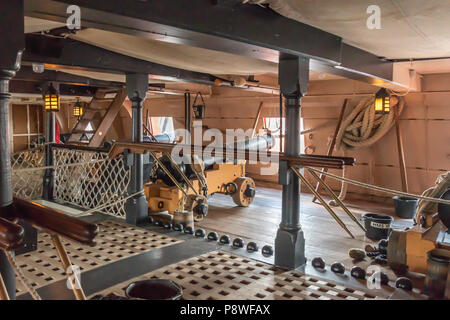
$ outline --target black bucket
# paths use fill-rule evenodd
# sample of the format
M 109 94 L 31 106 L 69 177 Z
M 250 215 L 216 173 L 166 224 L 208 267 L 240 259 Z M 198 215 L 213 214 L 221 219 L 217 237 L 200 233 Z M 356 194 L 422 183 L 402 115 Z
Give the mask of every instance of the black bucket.
M 373 213 L 368 213 L 363 215 L 363 219 L 365 224 L 366 232 L 366 237 L 372 240 L 376 240 L 377 241 L 383 239 L 387 239 L 391 231 L 391 225 L 394 219 L 392 217 L 385 215 Z
M 393 198 L 394 202 L 395 212 L 398 217 L 405 219 L 412 219 L 414 216 L 417 208 L 418 202 L 418 200 L 414 198 L 403 197 L 399 196 L 394 196 Z
M 172 281 L 163 279 L 152 279 L 148 280 L 140 281 L 132 283 L 126 288 L 125 292 L 127 297 L 131 299 L 144 300 L 180 300 L 182 296 L 182 289 L 179 285 Z

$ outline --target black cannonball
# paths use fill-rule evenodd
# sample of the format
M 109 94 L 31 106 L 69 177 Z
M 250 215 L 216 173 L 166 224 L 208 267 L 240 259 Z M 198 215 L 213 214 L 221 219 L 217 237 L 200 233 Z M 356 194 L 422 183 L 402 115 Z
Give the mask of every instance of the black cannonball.
M 331 265 L 331 269 L 334 273 L 338 274 L 342 274 L 341 275 L 345 273 L 345 266 L 343 264 L 339 262 L 336 262 Z
M 238 248 L 243 248 L 245 244 L 243 239 L 241 238 L 235 238 L 233 241 L 233 247 Z
M 200 238 L 205 238 L 206 234 L 205 230 L 203 229 L 197 229 L 195 232 L 195 237 Z
M 357 279 L 365 279 L 366 275 L 366 271 L 362 268 L 358 266 L 354 266 L 351 270 L 350 275 L 351 273 L 351 276 Z
M 325 261 L 320 257 L 316 257 L 312 259 L 312 263 L 311 261 L 313 267 L 317 269 L 325 269 Z
M 410 291 L 413 289 L 413 285 L 411 280 L 409 278 L 403 277 L 401 277 L 397 279 L 395 283 L 395 287 L 398 288 L 408 291 Z
M 184 230 L 184 228 L 182 224 L 174 224 L 173 226 L 173 230 L 176 231 L 183 232 Z
M 262 254 L 267 257 L 270 256 L 272 256 L 274 252 L 273 247 L 269 245 L 264 245 L 266 246 L 263 246 L 262 250 Z
M 258 245 L 256 244 L 258 243 L 253 242 L 249 242 L 247 245 L 247 251 L 252 252 L 257 252 L 259 249 Z
M 229 236 L 227 235 L 222 235 L 220 238 L 219 242 L 222 244 L 230 244 L 231 240 Z
M 184 232 L 187 234 L 192 234 L 190 235 L 194 234 L 194 229 L 190 226 L 188 226 L 184 228 Z
M 208 240 L 213 241 L 217 241 L 219 238 L 218 234 L 216 233 L 218 232 L 210 232 L 207 237 Z

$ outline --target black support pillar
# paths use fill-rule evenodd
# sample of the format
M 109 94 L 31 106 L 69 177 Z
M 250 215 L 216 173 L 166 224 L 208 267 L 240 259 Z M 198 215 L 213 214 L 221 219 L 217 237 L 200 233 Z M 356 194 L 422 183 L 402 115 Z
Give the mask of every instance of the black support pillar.
M 187 135 L 184 139 L 183 143 L 190 146 L 192 134 L 191 131 L 192 127 L 191 114 L 192 114 L 191 107 L 191 96 L 190 92 L 185 92 L 184 96 L 185 106 L 185 129 L 187 133 Z
M 9 89 L 9 81 L 13 78 L 20 67 L 21 58 L 24 47 L 24 28 L 23 1 L 18 0 L 12 1 L 3 1 L 0 13 L 0 28 L 2 31 L 2 39 L 0 42 L 0 216 L 1 214 L 1 209 L 11 205 L 13 198 L 11 180 L 11 164 L 10 160 L 11 152 L 10 148 L 11 136 L 9 117 L 9 104 L 11 96 Z M 0 249 L 0 272 L 4 280 L 10 298 L 15 299 L 16 292 L 15 275 L 4 252 Z
M 131 163 L 131 179 L 129 187 L 129 195 L 134 194 L 141 191 L 141 193 L 129 199 L 125 205 L 126 213 L 126 222 L 133 225 L 137 225 L 147 220 L 148 214 L 148 204 L 143 191 L 144 180 L 143 175 L 143 154 L 132 154 L 127 163 Z M 132 103 L 132 142 L 143 142 L 143 125 L 142 116 L 143 102 L 145 99 L 148 89 L 148 74 L 127 74 L 126 79 L 127 93 Z
M 9 114 L 9 102 L 10 98 L 9 87 L 9 81 L 14 75 L 14 71 L 5 69 L 1 69 L 0 72 L 0 207 L 3 208 L 12 204 L 11 168 L 10 155 L 11 157 L 10 143 Z M 2 276 L 11 299 L 15 299 L 15 275 L 4 252 L 0 249 L 0 273 Z
M 45 111 L 46 116 L 45 123 L 45 142 L 48 143 L 56 143 L 56 116 L 54 111 Z M 43 195 L 43 199 L 48 200 L 53 200 L 53 189 L 54 173 L 54 169 L 46 169 L 44 175 Z M 51 146 L 48 144 L 45 147 L 45 166 L 53 166 L 53 153 Z M 59 85 L 56 85 L 58 92 L 59 90 Z M 44 92 L 45 90 L 48 88 L 44 88 Z
M 281 161 L 279 171 L 279 183 L 283 186 L 282 199 L 282 220 L 279 226 L 275 242 L 275 264 L 280 267 L 288 269 L 294 269 L 306 263 L 305 252 L 305 242 L 303 233 L 300 223 L 300 183 L 299 179 L 289 168 L 288 163 Z M 300 100 L 306 93 L 309 77 L 309 59 L 295 56 L 281 55 L 279 62 L 279 83 L 281 92 L 285 98 L 286 114 L 286 129 L 285 154 L 289 156 L 296 156 L 300 155 Z

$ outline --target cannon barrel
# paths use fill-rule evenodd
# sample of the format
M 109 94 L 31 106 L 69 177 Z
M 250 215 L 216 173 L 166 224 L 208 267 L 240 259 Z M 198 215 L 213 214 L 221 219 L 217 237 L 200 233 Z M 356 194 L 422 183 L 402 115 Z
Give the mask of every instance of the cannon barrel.
M 274 145 L 274 140 L 272 135 L 268 134 L 264 136 L 256 136 L 256 137 L 238 141 L 224 146 L 225 150 L 228 147 L 232 147 L 236 150 L 256 151 L 261 150 L 266 150 L 272 148 Z M 212 156 L 210 157 L 203 157 L 203 162 L 205 166 L 205 170 L 210 170 L 214 164 L 219 163 L 228 162 L 224 161 L 223 157 L 217 156 Z
M 233 146 L 235 150 L 244 150 L 249 151 L 266 150 L 274 146 L 274 138 L 269 134 L 265 136 L 257 136 L 253 138 L 242 140 L 223 146 L 224 150 Z M 215 164 L 227 162 L 222 156 L 204 156 L 202 160 L 205 167 L 205 171 L 211 170 Z M 181 183 L 183 182 L 183 178 L 168 158 L 164 156 L 161 160 L 162 162 L 177 181 Z M 196 177 L 196 176 L 190 164 L 190 159 L 186 158 L 182 163 L 178 164 L 179 167 L 186 176 L 190 179 Z M 159 168 L 156 173 L 157 179 L 161 179 L 166 184 L 170 186 L 175 186 L 173 182 L 161 168 Z M 228 161 L 233 163 L 233 160 Z

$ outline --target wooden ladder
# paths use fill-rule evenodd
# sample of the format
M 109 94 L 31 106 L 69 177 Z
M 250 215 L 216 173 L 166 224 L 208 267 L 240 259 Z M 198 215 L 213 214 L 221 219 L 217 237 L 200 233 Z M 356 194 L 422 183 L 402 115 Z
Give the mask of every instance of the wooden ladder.
M 82 116 L 80 116 L 69 137 L 68 143 L 79 144 L 81 139 L 85 135 L 89 141 L 86 143 L 89 147 L 100 147 L 108 131 L 119 112 L 127 96 L 126 89 L 119 89 L 114 98 L 110 99 L 105 98 L 107 91 L 103 90 L 98 90 L 87 107 L 85 108 Z M 105 110 L 100 104 L 105 101 L 111 101 L 104 114 L 101 120 L 97 119 L 94 119 L 96 113 Z M 92 130 L 86 130 L 86 129 L 90 122 Z

